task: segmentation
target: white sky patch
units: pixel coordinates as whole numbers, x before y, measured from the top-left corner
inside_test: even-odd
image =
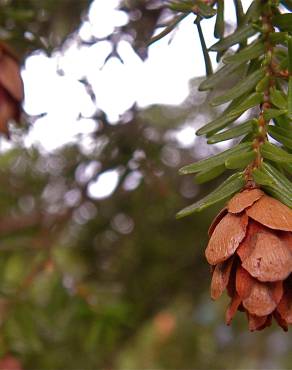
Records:
[[[105,0],[107,1],[95,0],[90,7],[88,16],[91,27],[91,31],[93,35],[99,38],[105,37],[109,35],[113,32],[115,27],[122,26],[126,24],[128,20],[128,17],[126,13],[121,11],[116,10],[119,4],[120,0]]]
[[[116,58],[111,58],[102,69],[89,69],[87,74],[89,83],[91,83],[96,99],[97,106],[102,110],[106,112],[110,121],[115,122],[119,120],[120,115],[130,108],[135,103],[138,90],[142,88],[140,76],[142,72],[143,65],[142,62],[134,52],[129,43],[123,41],[120,43],[119,50],[121,56],[124,60],[124,65]]]
[[[178,30],[169,45],[170,35],[158,41],[149,47],[149,57],[144,64],[141,76],[141,87],[138,92],[137,100],[140,107],[144,107],[151,104],[179,104],[185,99],[189,92],[188,82],[191,77],[204,74],[204,66],[200,49],[197,49],[196,32],[196,28],[193,22],[194,17],[190,16],[181,23]],[[193,47],[188,46],[193,45]]]
[[[88,194],[91,198],[96,199],[103,199],[109,197],[114,191],[118,183],[119,178],[119,174],[117,170],[110,170],[105,172],[98,176],[97,180],[90,183],[88,187]]]
[[[106,58],[111,51],[111,46],[110,42],[106,41],[102,41],[90,46],[78,46],[77,43],[72,43],[63,55],[58,55],[58,65],[61,70],[65,71],[65,77],[80,79],[91,74],[99,72],[103,66]]]
[[[124,189],[128,191],[131,191],[137,188],[139,185],[143,177],[142,173],[139,171],[132,171],[126,178],[123,184]]]
[[[195,132],[197,131],[191,126],[187,126],[183,128],[176,133],[176,137],[179,143],[184,147],[190,147],[194,144],[196,135]]]

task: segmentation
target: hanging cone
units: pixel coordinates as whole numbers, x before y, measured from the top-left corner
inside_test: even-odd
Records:
[[[0,42],[0,133],[4,134],[5,136],[9,137],[8,124],[10,120],[18,121],[20,117],[21,109],[21,104],[24,97],[24,90],[20,72],[20,67],[18,59],[10,49],[4,42]]]
[[[210,240],[206,249],[206,258],[213,268],[211,287],[211,299],[218,299],[226,288],[232,299],[226,313],[226,321],[229,326],[233,317],[238,310],[246,312],[250,331],[261,330],[270,325],[273,317],[286,332],[292,320],[292,210],[277,200],[268,196],[262,191],[258,189],[248,189],[237,194],[228,202],[227,206],[215,219],[209,231]]]

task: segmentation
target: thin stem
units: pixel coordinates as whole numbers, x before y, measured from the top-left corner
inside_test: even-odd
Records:
[[[274,47],[269,38],[270,34],[274,32],[274,28],[272,24],[272,19],[273,13],[271,5],[267,4],[263,7],[262,17],[262,25],[263,35],[265,46],[265,57],[263,63],[265,70],[267,79],[268,77],[269,82],[264,90],[264,101],[260,107],[260,113],[258,119],[258,130],[254,138],[253,143],[253,148],[256,154],[255,160],[246,168],[245,175],[248,187],[249,185],[255,186],[254,182],[252,179],[252,174],[253,170],[260,167],[263,159],[261,153],[261,148],[262,144],[268,141],[267,132],[267,126],[270,120],[265,118],[265,111],[271,107],[270,96],[270,89],[275,83],[274,63],[273,59]]]

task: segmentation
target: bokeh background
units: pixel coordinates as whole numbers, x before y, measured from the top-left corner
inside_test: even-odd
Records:
[[[224,325],[224,313],[228,300],[226,296],[214,303],[209,298],[210,271],[204,257],[208,225],[222,205],[186,219],[175,220],[176,212],[216,187],[222,178],[204,186],[197,185],[191,177],[178,177],[178,170],[181,166],[227,147],[226,143],[210,147],[203,139],[194,137],[196,129],[216,114],[208,105],[209,96],[196,90],[205,70],[197,33],[191,17],[184,20],[177,31],[148,48],[146,43],[157,31],[156,26],[165,22],[171,14],[161,9],[163,1],[119,0],[0,0],[0,34],[20,55],[23,63],[22,74],[25,85],[24,115],[21,125],[10,124],[11,141],[1,138],[0,175],[0,344],[1,368],[7,368],[7,358],[14,360],[14,369],[122,369],[292,369],[291,335],[273,326],[260,333],[248,333],[244,315],[239,313],[230,328]],[[210,19],[202,24],[208,44],[212,45],[214,20]],[[227,31],[232,29],[233,10],[231,5],[226,7]],[[242,0],[245,8],[251,3],[247,0]]]

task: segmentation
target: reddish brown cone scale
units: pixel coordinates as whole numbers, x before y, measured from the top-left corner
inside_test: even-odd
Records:
[[[215,265],[226,260],[228,258],[234,254],[240,243],[243,239],[246,233],[248,218],[246,215],[239,216],[228,213],[218,224],[215,229],[211,237],[208,245],[206,251],[206,257],[208,261],[211,265]]]

